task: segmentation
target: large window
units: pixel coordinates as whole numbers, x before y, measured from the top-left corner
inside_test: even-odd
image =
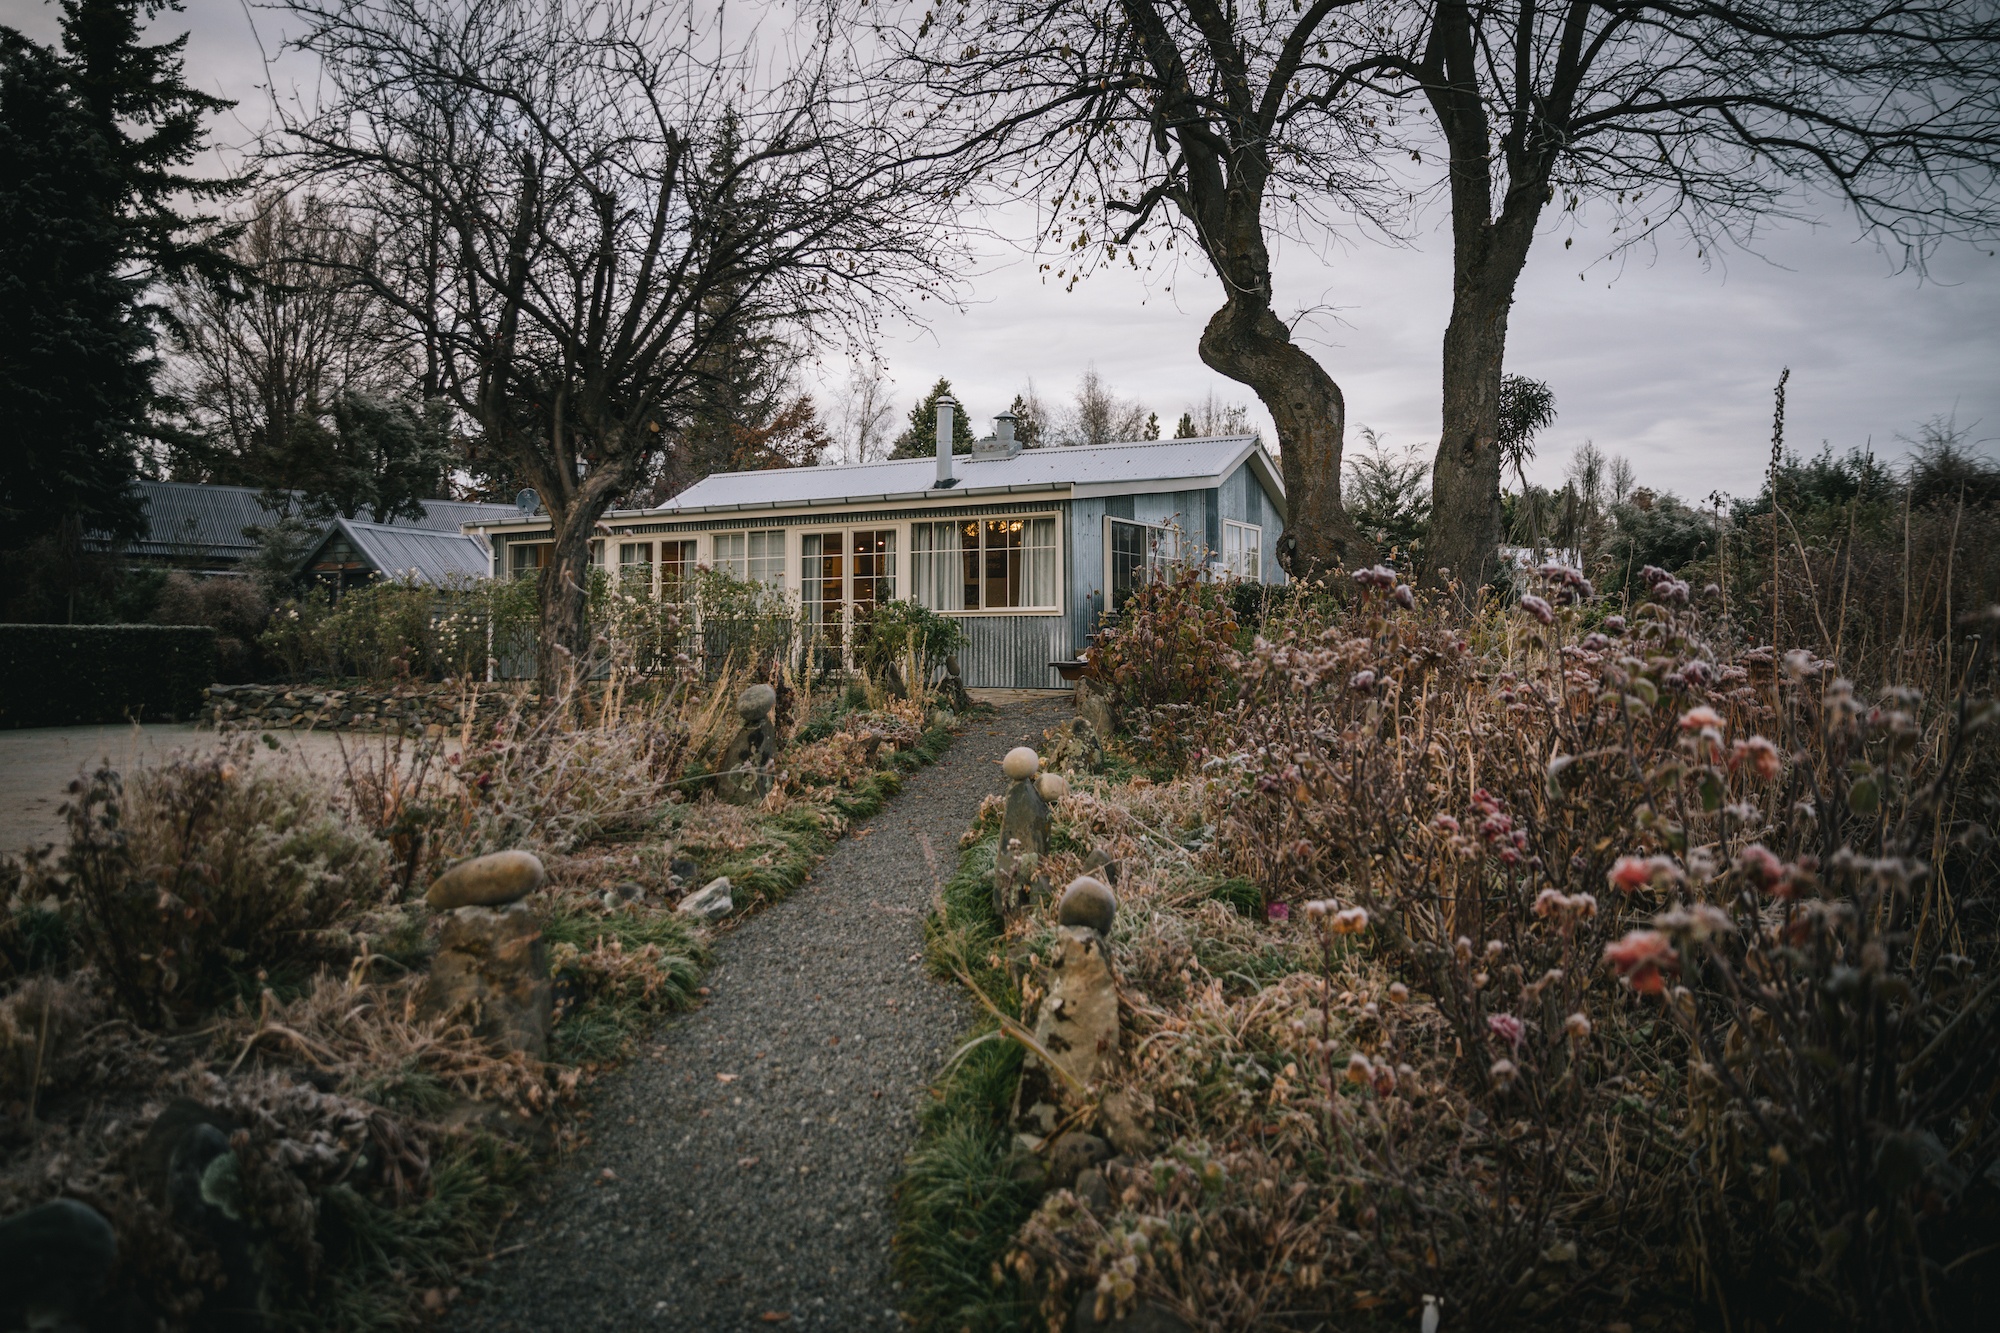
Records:
[[[897,598],[897,533],[893,530],[856,531],[850,535],[853,558],[853,580],[852,597],[857,617],[879,603]]]
[[[693,540],[670,540],[659,543],[659,570],[661,596],[670,601],[683,601],[688,583],[693,578],[697,565],[697,543]]]
[[[619,545],[617,574],[620,587],[629,593],[650,594],[653,587],[653,565],[654,545],[650,542],[628,543]]]
[[[1233,521],[1225,521],[1223,536],[1223,559],[1226,570],[1233,577],[1252,582],[1261,581],[1261,553],[1262,527]]]
[[[912,596],[932,609],[958,611],[1035,609],[1052,611],[1058,608],[1056,522],[1052,517],[1008,518],[913,524],[911,558]]]
[[[805,623],[831,643],[840,643],[844,615],[845,541],[843,532],[802,534],[800,588]]]
[[[784,579],[784,535],[782,531],[759,531],[747,533],[720,533],[714,537],[715,567],[737,579],[782,586]]]
[[[1167,527],[1111,518],[1108,535],[1110,609],[1116,612],[1133,589],[1160,576],[1176,557],[1178,544],[1176,531]]]
[[[516,579],[537,577],[541,569],[548,561],[553,543],[540,542],[532,543],[510,542],[507,546],[510,576]]]

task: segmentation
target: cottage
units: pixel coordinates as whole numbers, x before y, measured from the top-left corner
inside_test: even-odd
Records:
[[[950,453],[952,403],[940,404],[936,458],[711,475],[656,509],[609,513],[602,522],[595,557],[618,576],[660,586],[698,563],[782,588],[795,599],[807,624],[831,642],[842,642],[855,617],[879,601],[907,597],[960,620],[969,640],[961,659],[966,684],[976,687],[1060,688],[1053,661],[1075,658],[1107,609],[1171,561],[1196,560],[1234,577],[1277,584],[1285,579],[1272,557],[1285,521],[1285,500],[1274,461],[1257,438],[1248,435],[1023,450],[1005,413],[969,456]],[[547,559],[552,534],[545,516],[467,525],[491,542],[495,577],[531,576]]]

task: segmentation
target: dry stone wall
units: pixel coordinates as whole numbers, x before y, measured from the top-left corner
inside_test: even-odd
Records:
[[[308,727],[319,730],[409,731],[436,728],[459,730],[469,718],[476,731],[491,730],[517,702],[526,710],[539,704],[539,694],[516,684],[500,683],[488,685],[386,688],[265,685],[213,685],[205,691],[204,720],[211,725],[229,724],[241,727]]]

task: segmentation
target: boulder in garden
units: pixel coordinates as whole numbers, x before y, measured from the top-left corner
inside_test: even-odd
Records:
[[[539,857],[527,851],[509,850],[471,858],[453,865],[434,881],[425,897],[431,907],[441,911],[467,907],[498,907],[515,902],[540,888],[546,881],[546,871]]]
[[[735,910],[731,881],[726,877],[720,877],[682,900],[675,910],[680,914],[711,923],[724,919]]]

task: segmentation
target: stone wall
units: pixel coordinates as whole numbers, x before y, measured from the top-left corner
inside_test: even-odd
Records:
[[[213,685],[207,689],[202,719],[210,725],[225,723],[247,728],[276,727],[386,731],[442,729],[456,732],[470,715],[475,731],[491,731],[517,701],[530,711],[539,704],[539,694],[517,683],[473,685],[331,688],[311,685]]]

